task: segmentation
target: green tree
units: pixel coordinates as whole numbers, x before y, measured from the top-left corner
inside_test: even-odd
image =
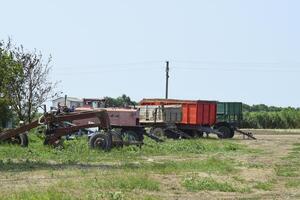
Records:
[[[6,72],[4,76],[1,77],[1,91],[8,104],[11,105],[14,111],[17,115],[19,119],[27,122],[31,122],[36,114],[39,108],[44,102],[50,98],[56,83],[52,83],[49,79],[51,57],[49,57],[45,63],[43,59],[43,55],[35,50],[33,51],[28,51],[24,49],[22,45],[18,46],[11,45],[10,39],[6,44],[2,41],[1,60],[1,70]]]
[[[124,94],[123,95],[116,98],[109,97],[105,97],[106,101],[106,107],[123,107],[134,106],[138,104],[136,102],[131,100],[130,97]]]

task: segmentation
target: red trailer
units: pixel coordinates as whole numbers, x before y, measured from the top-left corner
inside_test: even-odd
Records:
[[[185,137],[203,136],[203,133],[212,133],[216,134],[220,137],[224,137],[222,132],[217,130],[213,129],[213,125],[216,123],[217,105],[217,101],[195,100],[189,100],[167,99],[143,99],[140,103],[141,107],[154,106],[168,106],[172,105],[181,106],[181,121],[174,121],[174,123],[161,123],[151,122],[143,122],[141,125],[150,126],[153,134],[158,135],[170,135],[172,136],[177,135]]]

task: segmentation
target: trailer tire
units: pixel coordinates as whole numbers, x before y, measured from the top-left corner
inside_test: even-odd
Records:
[[[89,147],[93,149],[99,148],[103,150],[107,151],[111,149],[111,143],[109,141],[109,136],[105,135],[107,134],[99,133],[95,133],[97,134],[94,134],[90,137],[89,142]]]
[[[232,128],[230,134],[229,138],[233,138],[235,134],[235,130],[233,129]]]
[[[158,137],[159,138],[163,138],[167,135],[165,135],[165,130],[163,128],[155,127],[157,128],[153,128],[151,131],[151,135],[152,134]]]
[[[229,127],[225,126],[219,126],[217,130],[223,134],[223,136],[219,135],[218,136],[218,137],[223,139],[230,138],[231,134],[231,129]]]
[[[197,135],[199,138],[203,138],[204,133],[201,131],[197,131]]]

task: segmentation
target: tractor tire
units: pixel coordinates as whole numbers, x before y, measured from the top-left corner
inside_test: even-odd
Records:
[[[111,142],[109,138],[110,137],[105,134],[101,133],[97,133],[93,135],[92,135],[89,140],[89,147],[93,149],[101,149],[106,151],[110,150],[112,146]]]
[[[219,126],[217,130],[223,134],[223,136],[219,135],[217,136],[220,138],[225,139],[230,138],[232,133],[231,134],[231,129],[229,127],[225,126]]]

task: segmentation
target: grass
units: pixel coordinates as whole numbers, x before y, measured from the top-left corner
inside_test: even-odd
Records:
[[[64,148],[60,149],[55,149],[51,147],[42,145],[42,140],[34,134],[30,134],[30,143],[28,148],[22,148],[17,146],[6,144],[0,145],[0,170],[6,170],[11,167],[12,164],[15,164],[14,170],[17,170],[23,167],[29,169],[33,168],[36,166],[44,168],[51,167],[50,163],[55,164],[59,167],[67,166],[75,164],[79,164],[87,165],[91,163],[107,162],[108,163],[133,161],[144,161],[144,157],[159,156],[172,156],[180,158],[196,157],[210,153],[238,153],[236,154],[247,152],[248,150],[245,146],[229,141],[209,139],[189,140],[175,140],[177,141],[169,140],[164,143],[157,143],[149,139],[145,140],[146,144],[141,149],[137,147],[125,147],[121,149],[114,149],[109,152],[104,152],[100,150],[92,150],[88,148],[87,142],[87,138],[81,138],[71,141],[64,141]],[[170,162],[171,166],[174,163]]]
[[[276,173],[278,176],[289,177],[299,177],[300,175],[300,158],[299,160],[300,152],[300,143],[294,143],[293,146],[292,152],[290,152],[288,156],[284,158],[283,159],[284,163],[276,166],[275,171],[276,169]]]
[[[31,134],[29,147],[27,148],[6,144],[0,145],[0,174],[5,173],[6,179],[23,179],[18,174],[22,173],[29,174],[42,173],[42,176],[55,182],[43,187],[30,186],[2,193],[1,199],[109,199],[161,199],[158,196],[145,194],[145,191],[152,192],[156,192],[160,191],[162,186],[160,181],[153,178],[153,175],[166,175],[171,174],[175,175],[201,172],[215,174],[232,174],[238,171],[235,166],[236,164],[231,160],[222,158],[217,155],[232,154],[241,154],[248,151],[246,147],[231,141],[221,141],[213,139],[185,140],[168,140],[163,143],[157,143],[149,139],[144,140],[146,144],[141,148],[131,146],[120,149],[114,149],[109,152],[104,152],[100,150],[92,150],[88,148],[87,142],[87,138],[81,138],[74,140],[64,142],[64,148],[57,149],[47,146],[42,145],[42,140],[34,134]],[[152,161],[148,161],[149,157],[155,159]],[[173,161],[170,157],[176,158]],[[160,159],[156,160],[157,155]]]
[[[201,191],[212,191],[231,192],[243,192],[247,191],[246,189],[242,189],[235,186],[228,182],[221,182],[217,181],[210,177],[199,177],[193,176],[191,177],[185,178],[182,184],[188,191],[196,192]]]
[[[299,176],[299,168],[293,164],[291,162],[290,164],[288,163],[289,164],[279,165],[275,168],[277,176],[288,177],[295,177]]]
[[[269,181],[271,182],[257,182],[254,186],[255,190],[256,189],[267,191],[271,191],[273,187],[273,182]]]
[[[76,195],[76,193],[70,194],[63,191],[59,192],[54,188],[50,188],[46,190],[42,190],[35,189],[37,190],[24,191],[16,193],[14,193],[10,195],[3,196],[2,195],[1,200],[12,200],[10,199],[19,200],[72,200],[80,200],[84,199],[91,200],[123,200],[127,199],[134,200],[158,200],[161,198],[151,195],[143,195],[140,197],[136,198],[131,195],[130,194],[119,191],[110,192],[98,191],[94,193],[92,192],[88,192],[80,195],[80,196]]]
[[[58,192],[54,190],[49,189],[45,191],[24,191],[4,196],[1,197],[2,200],[12,200],[10,199],[19,200],[52,200],[56,199],[65,200],[70,200],[74,199],[73,197],[63,192]]]
[[[166,174],[175,173],[188,172],[192,172],[225,173],[233,173],[237,171],[235,167],[235,165],[232,161],[220,159],[215,157],[209,157],[209,158],[201,160],[193,160],[175,161],[153,162],[147,163],[133,164],[131,163],[125,164],[125,168],[128,169],[133,169],[141,171],[145,171],[149,172]]]
[[[97,170],[90,170],[80,174],[80,171],[74,171],[72,170],[68,172],[63,172],[61,178],[59,173],[55,173],[52,175],[54,179],[52,180],[59,180],[47,185],[40,185],[30,186],[29,190],[25,184],[25,188],[17,190],[13,189],[7,193],[7,191],[2,192],[1,199],[158,199],[157,197],[149,195],[142,195],[140,198],[139,194],[143,194],[147,191],[152,192],[160,191],[161,184],[152,178],[147,174],[136,173],[132,172],[128,173],[123,171],[109,172],[105,172]],[[130,195],[135,194],[134,197]]]
[[[125,162],[121,162],[113,164],[104,164],[92,163],[82,164],[70,163],[58,164],[30,161],[27,160],[23,162],[14,162],[10,160],[0,163],[0,167],[1,171],[13,172],[17,172],[39,170],[47,170],[70,169],[99,169],[103,171],[115,171],[122,170],[128,172],[133,170],[140,173],[145,172],[157,173],[162,174],[170,174],[188,172],[198,172],[217,173],[221,174],[226,173],[234,173],[238,171],[235,166],[235,163],[229,160],[222,159],[215,157],[211,157],[201,160],[194,160],[172,161],[166,160],[158,162],[135,162],[129,161]]]
[[[1,199],[105,199],[109,200],[132,199],[161,199],[166,190],[179,192],[185,189],[191,192],[203,190],[230,192],[248,192],[249,188],[242,186],[238,187],[230,182],[224,182],[210,178],[201,178],[190,175],[202,173],[212,176],[238,176],[240,165],[233,157],[256,153],[257,151],[231,140],[204,139],[188,140],[168,140],[163,143],[157,143],[149,139],[145,139],[145,145],[141,148],[132,146],[119,149],[114,149],[108,152],[88,149],[87,138],[83,137],[72,141],[65,141],[63,148],[57,149],[42,145],[43,141],[36,134],[31,134],[29,148],[24,148],[7,144],[0,144],[0,179],[6,180],[8,185],[11,185],[10,189],[0,188]],[[172,189],[167,185],[170,177],[173,184]],[[182,177],[187,177],[182,181]]]
[[[83,184],[87,187],[101,189],[105,189],[109,188],[112,189],[116,189],[124,191],[130,191],[135,189],[153,191],[159,191],[160,185],[160,183],[152,179],[145,175],[126,175],[122,174],[121,177],[117,177],[113,176],[99,179],[100,178],[95,177],[92,179],[87,180],[83,183],[82,182],[79,184]],[[69,185],[67,182],[66,186]]]
[[[285,186],[288,188],[300,188],[300,180],[298,179],[290,179],[292,180],[288,180]]]

